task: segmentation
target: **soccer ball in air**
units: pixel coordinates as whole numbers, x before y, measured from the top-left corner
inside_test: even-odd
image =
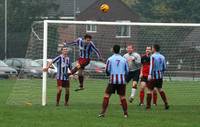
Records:
[[[103,4],[100,6],[100,10],[105,13],[107,13],[108,12],[110,8],[108,4]]]

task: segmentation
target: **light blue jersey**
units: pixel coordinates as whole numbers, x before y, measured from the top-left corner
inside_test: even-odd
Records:
[[[151,75],[152,79],[162,79],[164,74],[164,72],[166,69],[166,61],[164,56],[158,52],[157,52],[153,54],[150,59],[150,68],[149,75]]]
[[[118,54],[116,54],[112,55],[112,56],[108,58],[106,65],[107,65],[106,68],[106,73],[110,76],[109,83],[112,84],[126,84],[125,77],[128,73],[129,70],[127,60],[125,58]]]

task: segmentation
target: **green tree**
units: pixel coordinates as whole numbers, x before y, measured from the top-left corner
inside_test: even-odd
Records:
[[[138,12],[141,17],[142,22],[143,21],[160,22],[199,22],[200,20],[200,2],[196,0],[154,0],[138,0],[134,5],[133,3],[131,7],[134,11]]]
[[[55,11],[58,7],[58,5],[57,4],[49,0],[7,0],[8,4],[7,10],[8,12],[8,21],[7,19],[8,25],[8,57],[24,57],[27,46],[31,28],[31,23],[32,25],[33,21],[41,20],[41,17],[47,17],[48,15],[48,11],[51,9],[55,9]],[[0,1],[0,26],[3,26],[4,29],[4,0]],[[5,32],[1,31],[1,35],[0,42],[2,46],[4,43],[4,37],[4,33]],[[3,54],[1,54],[0,58],[3,58]]]

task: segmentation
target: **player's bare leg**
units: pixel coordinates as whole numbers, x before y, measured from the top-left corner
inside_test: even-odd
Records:
[[[132,86],[131,92],[131,96],[129,98],[129,102],[132,103],[136,94],[137,84],[137,82],[135,81],[133,81]]]
[[[71,73],[68,73],[68,75],[72,75],[76,73],[81,67],[81,66],[78,62],[76,66],[76,67],[71,70]]]
[[[140,84],[140,101],[139,106],[143,106],[144,104],[144,100],[145,92],[146,82],[143,82],[143,80]]]
[[[124,113],[124,117],[127,118],[128,116],[127,108],[128,109],[126,98],[125,96],[121,96],[119,95],[121,103],[121,105],[123,109]]]
[[[105,115],[106,110],[108,106],[110,97],[112,95],[105,93],[103,100],[102,106],[102,110],[98,117],[104,117]]]
[[[159,93],[160,93],[160,95],[165,105],[165,108],[166,110],[169,109],[168,101],[167,100],[166,95],[162,88],[157,88]]]
[[[154,88],[153,93],[153,105],[156,106],[157,106],[157,88]]]
[[[59,106],[60,99],[62,90],[62,86],[57,86],[57,95],[56,102],[56,106]]]

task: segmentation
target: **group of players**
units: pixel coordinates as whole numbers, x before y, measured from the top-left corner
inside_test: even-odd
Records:
[[[151,104],[152,96],[153,94],[153,104],[157,106],[157,91],[159,92],[164,103],[165,109],[169,109],[169,107],[165,93],[162,88],[164,71],[166,70],[166,66],[165,57],[159,53],[160,49],[160,46],[156,44],[151,47],[146,47],[146,54],[141,56],[135,52],[135,47],[131,44],[127,46],[127,53],[123,56],[120,55],[120,45],[114,45],[112,49],[113,55],[107,59],[106,66],[106,73],[109,77],[109,82],[104,95],[101,114],[100,112],[99,117],[104,117],[107,108],[109,103],[110,96],[116,91],[120,98],[122,108],[124,112],[124,117],[128,117],[126,95],[125,97],[126,89],[126,85],[129,81],[133,80],[132,84],[131,95],[129,98],[129,102],[132,103],[136,94],[137,84],[140,78],[140,105],[144,105],[145,88],[147,88],[147,96],[146,109],[151,109]],[[62,88],[63,86],[65,89],[65,106],[69,105],[68,104],[69,96],[69,86],[70,88],[69,76],[72,75],[78,71],[78,77],[80,85],[76,91],[83,90],[84,88],[83,83],[84,85],[84,76],[83,71],[85,66],[87,66],[90,62],[91,55],[93,51],[96,53],[99,59],[102,59],[101,55],[98,49],[97,49],[92,41],[92,35],[86,34],[83,38],[79,38],[72,42],[69,43],[64,41],[64,45],[61,49],[61,54],[52,60],[43,70],[47,72],[52,63],[57,63],[58,70],[57,75],[57,94],[56,105],[59,106],[60,96],[61,96]],[[72,69],[71,63],[69,58],[67,54],[67,46],[74,45],[79,46],[79,58],[76,67]]]

